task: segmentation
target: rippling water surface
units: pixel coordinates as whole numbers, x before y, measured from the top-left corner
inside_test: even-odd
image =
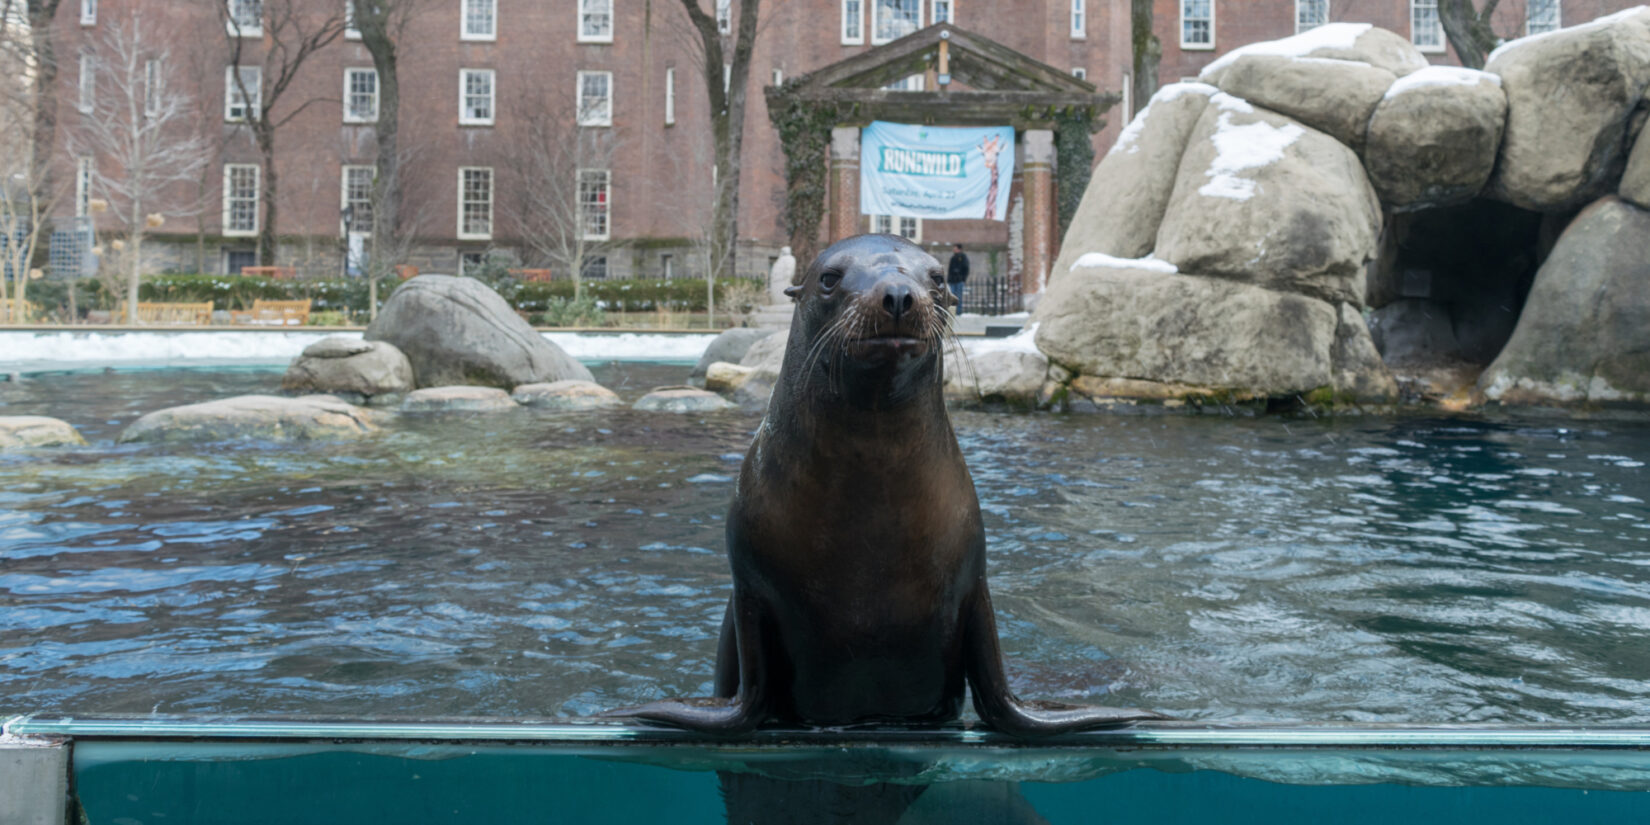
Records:
[[[0,387],[0,415],[49,414],[74,422],[93,446],[0,456],[0,712],[296,713],[338,715],[572,715],[662,695],[706,692],[728,577],[722,551],[722,519],[755,416],[678,416],[629,412],[404,418],[381,437],[355,443],[116,447],[114,437],[137,415],[169,405],[278,388],[280,373],[167,371],[46,376]],[[1425,722],[1650,723],[1650,425],[1527,419],[1340,418],[956,414],[952,415],[985,508],[993,590],[1010,667],[1021,695],[1150,706],[1179,716],[1206,719]],[[653,386],[681,382],[687,367],[609,363],[596,376],[631,401]]]

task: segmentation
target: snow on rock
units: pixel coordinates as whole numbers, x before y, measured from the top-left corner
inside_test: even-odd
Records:
[[[1132,259],[1116,257],[1096,252],[1082,254],[1072,265],[1071,270],[1074,271],[1079,268],[1101,268],[1134,269],[1175,274],[1179,269],[1172,263],[1150,256]]]
[[[1251,44],[1231,51],[1211,63],[1202,70],[1200,77],[1212,76],[1229,66],[1243,55],[1271,55],[1289,57],[1305,57],[1320,49],[1345,51],[1353,49],[1359,36],[1370,30],[1374,26],[1366,23],[1329,23],[1287,38]]]
[[[1650,11],[1650,6],[1639,5],[1575,26],[1529,35],[1505,42],[1490,52],[1485,61],[1486,66],[1499,55],[1555,35],[1603,27],[1626,21],[1636,16]]]
[[[1399,79],[1389,87],[1383,99],[1390,99],[1407,92],[1426,87],[1441,86],[1471,86],[1486,81],[1496,86],[1501,86],[1500,76],[1477,70],[1451,66],[1431,66],[1417,71]]]
[[[1153,104],[1169,102],[1187,94],[1200,94],[1206,96],[1218,94],[1218,89],[1205,83],[1184,81],[1167,85],[1159,89],[1139,112],[1122,130],[1111,151],[1115,152],[1120,150],[1135,154],[1139,150],[1138,140]]]
[[[1284,150],[1305,134],[1305,129],[1293,122],[1278,128],[1264,121],[1239,125],[1232,122],[1232,113],[1253,113],[1254,109],[1246,101],[1221,93],[1212,99],[1223,110],[1219,116],[1217,128],[1212,140],[1217,153],[1206,173],[1210,180],[1198,190],[1201,195],[1244,201],[1251,198],[1255,191],[1255,181],[1237,175],[1246,170],[1267,166],[1282,159]]]

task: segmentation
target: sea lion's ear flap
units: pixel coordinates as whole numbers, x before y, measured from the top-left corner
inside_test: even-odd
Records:
[[[802,284],[786,287],[783,291],[785,295],[793,299],[798,299],[803,290]]]

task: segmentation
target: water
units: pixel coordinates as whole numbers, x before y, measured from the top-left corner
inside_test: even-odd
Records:
[[[278,388],[278,371],[63,374],[0,386],[0,413],[56,415],[78,425],[92,447],[0,456],[0,713],[260,713],[344,716],[574,716],[654,697],[708,692],[715,635],[728,589],[721,520],[755,416],[519,413],[406,420],[381,437],[360,442],[288,445],[114,446],[113,439],[136,415],[168,405]],[[993,592],[1015,689],[1026,696],[1149,706],[1185,718],[1206,720],[1642,724],[1650,721],[1650,482],[1650,427],[1639,423],[1529,419],[1020,415],[966,412],[953,415],[985,509]],[[687,367],[618,362],[597,367],[598,378],[630,401],[655,385],[681,383]]]

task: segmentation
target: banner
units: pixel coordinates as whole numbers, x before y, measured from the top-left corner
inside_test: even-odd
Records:
[[[971,219],[1006,220],[1014,160],[1014,131],[1012,127],[943,127],[899,124],[877,121],[861,130],[860,205],[861,214],[940,219]]]

